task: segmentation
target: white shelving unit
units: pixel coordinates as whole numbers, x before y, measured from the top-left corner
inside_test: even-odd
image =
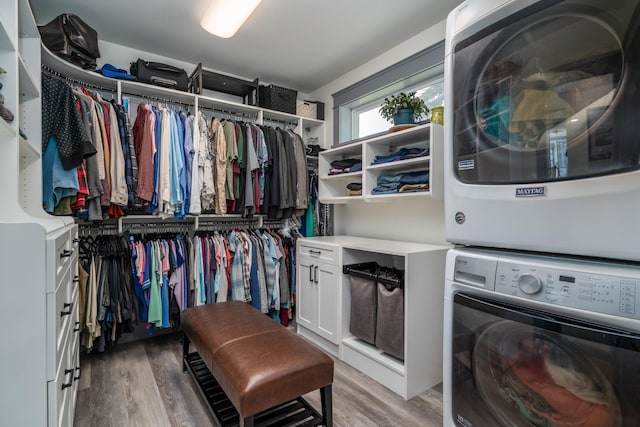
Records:
[[[0,188],[0,235],[3,241],[0,247],[0,269],[3,273],[2,294],[0,301],[0,322],[8,326],[0,332],[3,350],[0,354],[0,412],[5,425],[73,426],[79,368],[77,261],[77,229],[71,218],[50,217],[42,209],[41,91],[40,76],[41,57],[39,33],[27,0],[0,0],[0,66],[7,72],[0,75],[4,104],[14,115],[10,123],[0,118],[0,174],[2,181]]]
[[[298,256],[297,273],[298,301],[296,317],[298,333],[408,400],[442,381],[442,341],[445,256],[450,246],[383,240],[349,236],[327,236],[299,239],[297,251]],[[404,333],[404,360],[399,359],[356,337],[350,331],[351,284],[349,275],[342,272],[342,266],[374,261],[382,266],[399,268],[404,271],[404,310],[403,325],[398,325],[398,332]]]
[[[305,139],[309,137],[317,137],[321,140],[325,140],[325,132],[324,121],[290,114],[208,96],[189,93],[133,81],[119,80],[105,77],[98,73],[90,72],[63,60],[49,51],[46,47],[42,46],[42,63],[62,75],[67,76],[80,82],[91,84],[109,91],[113,92],[119,101],[125,96],[147,98],[161,102],[166,101],[167,103],[176,102],[195,109],[202,108],[215,110],[231,116],[240,115],[249,118],[257,124],[290,125]],[[132,108],[132,123],[135,119],[135,112]]]
[[[321,202],[329,204],[347,203],[356,200],[362,200],[366,202],[390,202],[405,198],[428,197],[439,200],[443,199],[443,126],[434,124],[427,124],[400,131],[391,133],[324,151],[319,154],[319,168],[320,172],[319,189],[319,194]],[[384,194],[373,194],[372,190],[377,186],[377,178],[383,175],[388,176],[422,170],[428,170],[429,182],[429,190],[419,192]],[[429,149],[429,156],[413,158],[385,163],[373,164],[374,158],[394,153],[403,148],[412,148]],[[355,172],[333,175],[329,175],[332,161],[343,160],[348,158],[362,159],[362,172]],[[349,196],[346,185],[353,182],[362,184],[362,196]]]

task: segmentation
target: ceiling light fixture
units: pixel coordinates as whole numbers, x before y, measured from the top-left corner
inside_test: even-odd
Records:
[[[212,0],[208,9],[201,21],[201,26],[210,33],[223,38],[231,38],[250,16],[262,0]]]

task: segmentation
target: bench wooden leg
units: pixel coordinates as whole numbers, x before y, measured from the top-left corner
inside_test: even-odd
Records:
[[[240,420],[240,427],[254,427],[254,417],[253,415],[244,418]]]
[[[330,384],[320,389],[321,396],[322,416],[323,420],[323,425],[327,427],[333,427],[332,404],[332,385]]]
[[[189,349],[189,344],[190,342],[188,337],[184,332],[183,335],[183,372],[187,372],[187,367],[186,356],[188,355]]]

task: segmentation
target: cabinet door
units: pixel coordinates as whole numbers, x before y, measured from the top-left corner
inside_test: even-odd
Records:
[[[297,262],[296,305],[296,320],[299,326],[303,326],[315,332],[317,324],[317,289],[313,276],[315,264],[313,260],[308,257],[303,256],[299,256]]]
[[[321,336],[335,344],[340,344],[339,324],[340,316],[340,303],[341,299],[339,282],[341,279],[339,266],[322,263],[317,263],[313,268],[313,278],[315,282],[317,294],[317,333]]]

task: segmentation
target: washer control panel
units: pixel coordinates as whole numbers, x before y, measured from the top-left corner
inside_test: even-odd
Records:
[[[623,277],[589,272],[585,269],[580,271],[555,268],[543,264],[535,265],[499,260],[497,264],[495,283],[495,292],[522,297],[547,303],[618,316],[640,319],[640,271],[636,277]]]

